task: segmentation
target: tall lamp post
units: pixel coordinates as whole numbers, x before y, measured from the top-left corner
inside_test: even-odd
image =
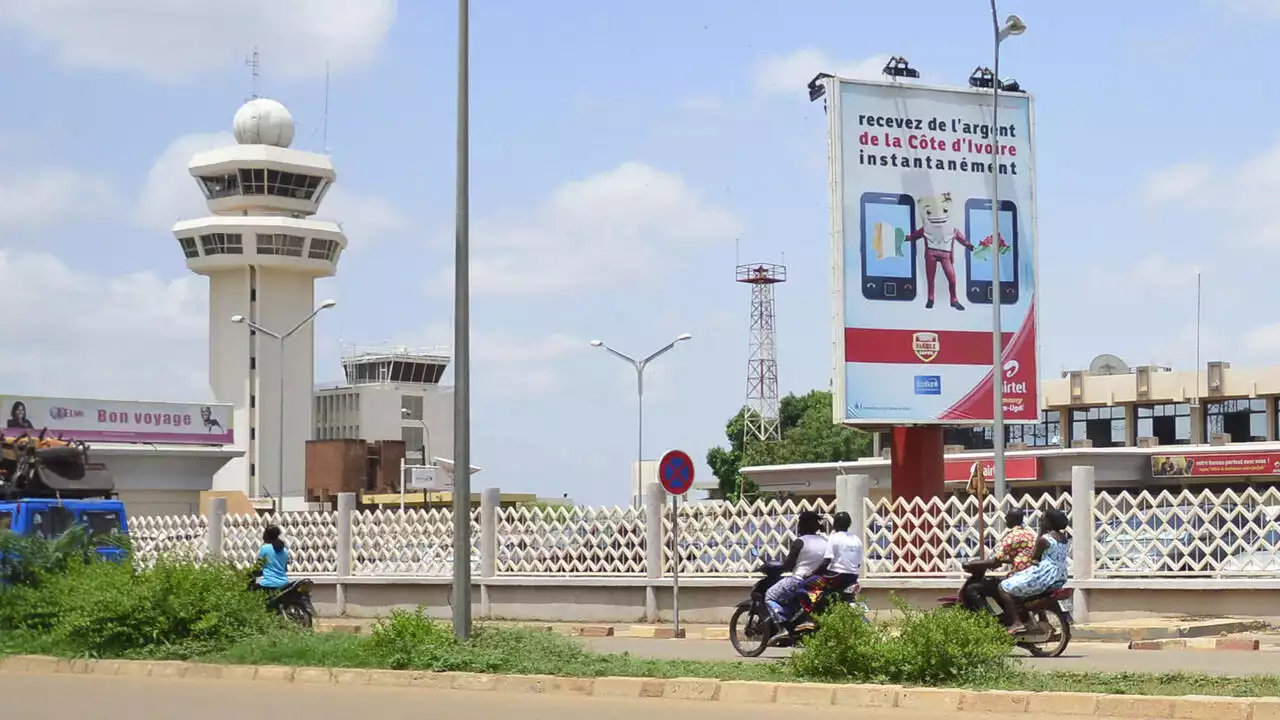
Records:
[[[471,506],[470,377],[469,228],[469,0],[459,0],[458,31],[455,208],[455,248],[454,353],[454,462],[461,471],[455,473],[452,501],[454,550],[452,601],[452,622],[455,636],[462,641],[469,637],[471,626],[471,564],[470,560]]]
[[[999,66],[1000,46],[1006,38],[1024,33],[1027,27],[1017,15],[1010,15],[1002,26],[999,22],[995,0],[990,0],[990,4],[994,34],[992,91],[993,99],[992,129],[993,133],[991,164],[992,184],[992,343],[993,347],[992,370],[993,396],[993,466],[995,498],[1000,503],[1008,490],[1005,469],[1005,434],[1003,384],[1003,347],[1001,310],[1002,296],[1000,283],[1001,237],[999,219],[999,174],[1000,152],[998,113],[1000,83]]]
[[[637,389],[637,454],[636,477],[639,483],[641,476],[643,457],[643,385],[644,371],[648,364],[660,356],[673,349],[677,344],[692,339],[692,334],[684,333],[671,342],[642,359],[635,359],[610,347],[598,339],[589,342],[592,347],[601,348],[632,365],[636,369]]]
[[[417,420],[421,426],[424,432],[424,441],[420,448],[422,456],[422,464],[426,466],[431,464],[430,457],[431,441],[429,428],[424,418],[420,416]],[[407,408],[402,408],[402,416],[407,419],[411,419],[412,412]]]
[[[284,466],[284,423],[285,395],[284,344],[286,340],[311,322],[321,311],[334,307],[337,303],[332,299],[324,301],[305,318],[287,332],[279,333],[263,327],[241,315],[235,315],[230,318],[232,323],[245,324],[252,330],[275,339],[279,347],[277,367],[278,383],[278,441],[280,445],[277,449],[277,496],[275,500],[276,512],[283,512]]]

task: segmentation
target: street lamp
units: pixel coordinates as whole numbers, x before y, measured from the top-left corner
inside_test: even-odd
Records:
[[[230,318],[231,323],[247,325],[251,330],[271,337],[278,341],[279,349],[277,365],[278,385],[278,432],[277,465],[278,479],[277,486],[278,492],[275,503],[277,513],[283,512],[284,460],[284,388],[285,384],[284,357],[284,343],[287,339],[309,323],[322,311],[336,306],[336,301],[331,299],[324,301],[305,318],[286,333],[278,333],[263,327],[241,315],[235,315]]]
[[[635,359],[608,346],[600,340],[593,340],[589,342],[592,347],[601,348],[632,365],[636,369],[637,387],[637,454],[636,477],[639,482],[643,459],[643,383],[644,371],[648,364],[660,356],[673,349],[677,344],[692,339],[692,334],[684,333],[668,344],[640,360]],[[639,501],[633,498],[633,504]]]
[[[420,424],[424,432],[424,443],[420,447],[422,455],[422,464],[426,466],[430,465],[430,454],[431,444],[430,431],[424,417],[419,417],[417,420]],[[411,419],[412,412],[407,408],[402,408],[402,417]]]
[[[993,51],[994,55],[992,85],[993,98],[991,171],[992,175],[992,320],[993,441],[993,468],[996,502],[1002,501],[1007,491],[1007,483],[1005,469],[1005,436],[1003,384],[1003,346],[1001,313],[1002,299],[1000,280],[1001,237],[999,219],[999,174],[1000,152],[998,110],[1000,84],[999,61],[1001,43],[1009,37],[1019,35],[1026,31],[1026,24],[1016,15],[1009,15],[1004,24],[1000,25],[995,0],[990,0],[990,5],[994,34]]]

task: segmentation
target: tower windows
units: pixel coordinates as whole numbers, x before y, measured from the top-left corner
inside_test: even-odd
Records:
[[[197,244],[196,239],[192,237],[185,237],[178,240],[185,257],[189,259],[199,257],[199,250]]]
[[[204,255],[208,256],[222,254],[243,254],[242,236],[238,233],[212,233],[199,236]]]
[[[306,200],[314,200],[325,181],[320,177],[264,168],[243,168],[234,173],[199,177],[199,184],[208,199],[217,199],[235,196],[266,195]]]
[[[257,254],[262,255],[279,255],[293,257],[302,257],[306,238],[299,236],[280,233],[270,234],[260,234],[256,235],[257,241]]]
[[[339,244],[336,240],[317,238],[312,238],[308,256],[310,260],[312,259],[333,261],[337,255]]]

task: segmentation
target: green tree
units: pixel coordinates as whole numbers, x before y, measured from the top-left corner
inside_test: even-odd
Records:
[[[748,409],[743,407],[725,425],[729,447],[716,446],[708,451],[706,460],[718,480],[721,497],[732,500],[739,499],[739,488],[748,500],[758,495],[758,486],[740,475],[740,468],[763,465],[853,460],[870,454],[871,436],[865,432],[832,423],[832,397],[829,391],[815,390],[801,396],[791,394],[781,399],[779,413],[781,441],[769,443],[748,443],[744,452],[744,433]]]

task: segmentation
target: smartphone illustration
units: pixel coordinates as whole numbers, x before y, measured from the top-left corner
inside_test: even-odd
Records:
[[[966,250],[966,293],[970,303],[989,304],[993,301],[993,260],[996,245],[992,231],[992,201],[988,199],[969,199],[965,207],[965,235],[974,248]],[[999,209],[1000,247],[999,261],[1000,287],[998,293],[1001,304],[1016,304],[1019,298],[1019,246],[1017,208],[1013,201],[1001,200]]]
[[[906,240],[915,228],[915,202],[908,194],[866,192],[861,197],[861,284],[863,296],[869,300],[902,301],[915,301],[917,293],[917,255],[916,244]]]

